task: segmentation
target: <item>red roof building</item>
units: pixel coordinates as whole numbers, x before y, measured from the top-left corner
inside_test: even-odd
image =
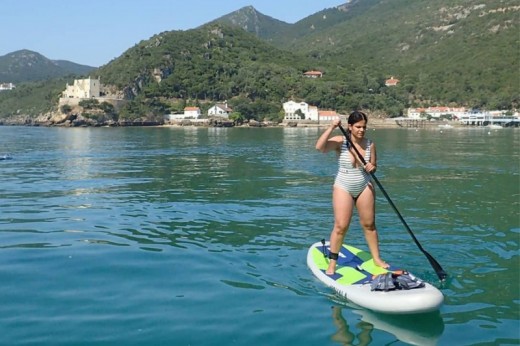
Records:
[[[321,110],[317,112],[319,113],[318,114],[319,121],[320,123],[324,122],[328,122],[337,119],[339,116],[335,110]]]
[[[392,76],[391,78],[386,80],[385,83],[386,86],[395,86],[401,81],[397,79],[396,79]]]
[[[313,70],[312,71],[308,71],[304,73],[304,76],[308,78],[320,78],[324,75],[323,74],[321,71],[317,71]]]

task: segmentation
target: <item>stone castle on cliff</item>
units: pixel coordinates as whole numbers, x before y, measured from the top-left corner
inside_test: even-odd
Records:
[[[73,107],[78,105],[82,100],[93,99],[97,100],[100,103],[107,102],[113,105],[117,110],[125,102],[122,97],[115,95],[108,95],[99,79],[89,77],[85,79],[76,79],[72,85],[67,83],[65,89],[62,93],[62,95],[59,100],[59,106],[68,105]]]
[[[98,98],[102,95],[100,94],[101,86],[100,79],[94,79],[90,77],[85,79],[74,80],[73,86],[67,83],[65,91],[64,90],[62,94],[62,98],[85,99],[94,98]]]

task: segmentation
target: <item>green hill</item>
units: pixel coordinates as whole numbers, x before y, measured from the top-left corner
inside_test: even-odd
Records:
[[[248,32],[254,34],[260,38],[269,40],[282,34],[291,29],[292,25],[265,15],[255,10],[254,6],[247,6],[217,19],[207,24],[213,24],[218,23],[227,24],[239,27]]]
[[[0,83],[18,83],[36,81],[41,81],[63,77],[69,75],[84,75],[95,69],[94,67],[86,66],[63,60],[51,60],[36,52],[28,50],[19,50],[0,57]]]
[[[134,100],[122,115],[132,118],[142,113],[153,116],[161,116],[167,112],[181,111],[185,105],[201,105],[209,108],[209,102],[229,100],[235,109],[249,117],[254,117],[256,112],[278,116],[281,107],[280,102],[289,96],[297,93],[302,82],[302,72],[311,66],[309,59],[276,48],[264,41],[240,29],[223,24],[209,24],[199,28],[186,31],[164,32],[138,44],[125,52],[121,56],[97,71],[102,78],[102,83],[114,85],[125,90],[126,97]]]
[[[367,83],[367,90],[392,93],[407,105],[440,105],[455,104],[474,108],[507,109],[518,107],[520,98],[520,35],[519,28],[520,8],[515,0],[491,0],[484,3],[476,0],[440,0],[435,2],[424,0],[354,0],[344,5],[323,10],[264,38],[277,47],[315,59],[318,66],[327,67],[326,73],[335,75],[337,80],[349,80],[349,85],[356,84],[358,78],[377,79],[379,86]],[[402,83],[390,91],[381,89],[381,78],[397,77]],[[369,102],[368,107],[375,106]]]
[[[517,2],[512,0],[493,0],[484,2],[466,0],[422,1],[416,0],[368,1],[352,2],[345,14],[351,16],[320,32],[309,34],[287,46],[309,56],[314,56],[336,65],[369,66],[373,72],[382,74],[386,77],[395,76],[402,81],[399,88],[407,93],[412,104],[455,104],[481,108],[503,108],[518,107],[520,80],[520,58],[519,7]]]
[[[487,109],[516,109],[519,105],[520,76],[519,7],[514,0],[491,0],[484,2],[473,0],[354,0],[344,5],[320,11],[294,24],[288,24],[262,14],[251,7],[246,7],[193,30],[163,32],[139,43],[91,74],[101,78],[101,82],[121,90],[131,102],[120,112],[123,119],[144,117],[159,119],[163,114],[181,111],[187,105],[198,105],[203,111],[215,102],[225,100],[245,118],[280,119],[281,103],[288,99],[303,100],[321,108],[332,108],[344,113],[356,108],[383,112],[391,116],[399,116],[408,106],[453,105]],[[57,98],[64,85],[57,83],[19,85],[16,91],[0,93],[0,117],[14,112],[32,114],[45,111],[42,107]],[[39,109],[28,110],[21,102],[21,93],[30,99],[31,93],[48,98]],[[324,78],[310,79],[301,76],[307,70],[321,70]],[[392,75],[401,81],[396,87],[387,87],[384,81]],[[47,88],[45,92],[35,91],[39,88]]]

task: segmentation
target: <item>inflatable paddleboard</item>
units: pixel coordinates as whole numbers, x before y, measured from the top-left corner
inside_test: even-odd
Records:
[[[383,290],[372,290],[373,277],[390,272],[400,272],[394,268],[384,269],[375,265],[370,254],[366,252],[349,245],[343,244],[340,250],[335,275],[329,275],[325,274],[329,262],[328,258],[329,248],[328,243],[317,242],[309,248],[307,256],[307,265],[318,279],[351,302],[359,306],[373,311],[392,314],[413,314],[429,312],[438,310],[443,302],[444,298],[441,292],[435,287],[425,282],[422,287],[410,289],[402,289],[398,287],[387,291]]]

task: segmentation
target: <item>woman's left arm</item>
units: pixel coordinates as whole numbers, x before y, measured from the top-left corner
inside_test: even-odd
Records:
[[[365,170],[369,173],[375,173],[375,172],[377,168],[377,160],[376,147],[374,142],[373,141],[370,145],[370,159],[365,166]]]

